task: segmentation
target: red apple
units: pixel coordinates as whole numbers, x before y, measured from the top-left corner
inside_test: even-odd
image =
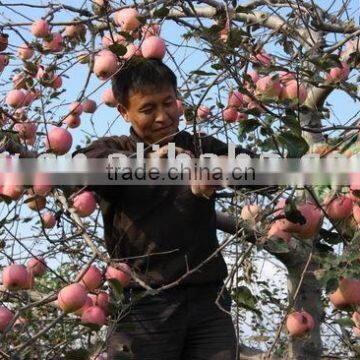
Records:
[[[86,302],[87,298],[87,293],[85,289],[81,284],[75,283],[76,284],[71,284],[65,287],[59,292],[58,297],[58,304],[61,309],[66,313],[74,312],[84,306]]]
[[[96,201],[95,197],[92,192],[88,191],[84,191],[74,197],[73,202],[73,206],[77,214],[81,217],[86,217],[90,215],[95,211],[96,207]]]
[[[117,268],[110,266],[108,266],[106,271],[105,276],[107,280],[115,280],[119,281],[122,286],[125,287],[130,283],[131,277],[131,270],[129,266],[125,263],[119,263],[118,265],[117,263]]]
[[[71,135],[66,129],[57,127],[53,127],[48,133],[47,138],[45,141],[45,145],[48,150],[52,150],[56,155],[63,155],[69,151],[72,145],[72,137]]]
[[[28,285],[28,273],[26,267],[23,265],[17,264],[13,264],[4,268],[2,276],[2,279],[4,287],[9,290],[13,290],[26,289]]]
[[[100,327],[106,324],[106,316],[104,310],[98,306],[91,306],[89,307],[83,311],[83,313],[81,317],[81,321],[83,324],[90,325],[95,325]]]
[[[32,272],[34,276],[40,276],[44,275],[47,269],[46,263],[43,257],[35,257],[37,258],[32,258],[28,260],[27,264],[27,268],[29,272]]]
[[[166,51],[166,46],[164,40],[159,37],[154,36],[150,36],[144,40],[141,46],[141,51],[144,58],[150,58],[162,60],[164,58]]]
[[[0,332],[4,332],[4,331],[14,318],[14,314],[8,309],[4,306],[0,306]]]
[[[102,285],[102,274],[100,270],[94,265],[91,265],[82,277],[80,281],[81,284],[85,286],[87,290],[91,291],[98,288]]]

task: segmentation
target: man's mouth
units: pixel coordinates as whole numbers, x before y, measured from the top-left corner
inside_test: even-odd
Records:
[[[160,131],[167,130],[171,128],[172,128],[172,124],[168,125],[170,126],[163,127],[156,129],[156,131]]]

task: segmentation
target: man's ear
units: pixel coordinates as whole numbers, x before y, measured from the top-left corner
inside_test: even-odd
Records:
[[[127,123],[128,121],[129,123],[128,112],[125,106],[121,104],[118,104],[117,107],[117,109]]]

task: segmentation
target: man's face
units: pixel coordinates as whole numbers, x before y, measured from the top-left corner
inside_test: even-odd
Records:
[[[166,86],[161,89],[154,87],[145,88],[140,92],[129,91],[127,107],[119,104],[118,109],[126,121],[131,122],[133,128],[139,137],[143,139],[145,143],[156,143],[162,145],[171,141],[178,130],[179,120],[179,116],[176,99],[176,95],[174,89]]]

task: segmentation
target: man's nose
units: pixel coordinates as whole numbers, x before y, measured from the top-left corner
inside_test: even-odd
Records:
[[[159,123],[165,124],[169,124],[171,122],[171,118],[167,113],[165,110],[161,110],[157,113],[155,121]]]

